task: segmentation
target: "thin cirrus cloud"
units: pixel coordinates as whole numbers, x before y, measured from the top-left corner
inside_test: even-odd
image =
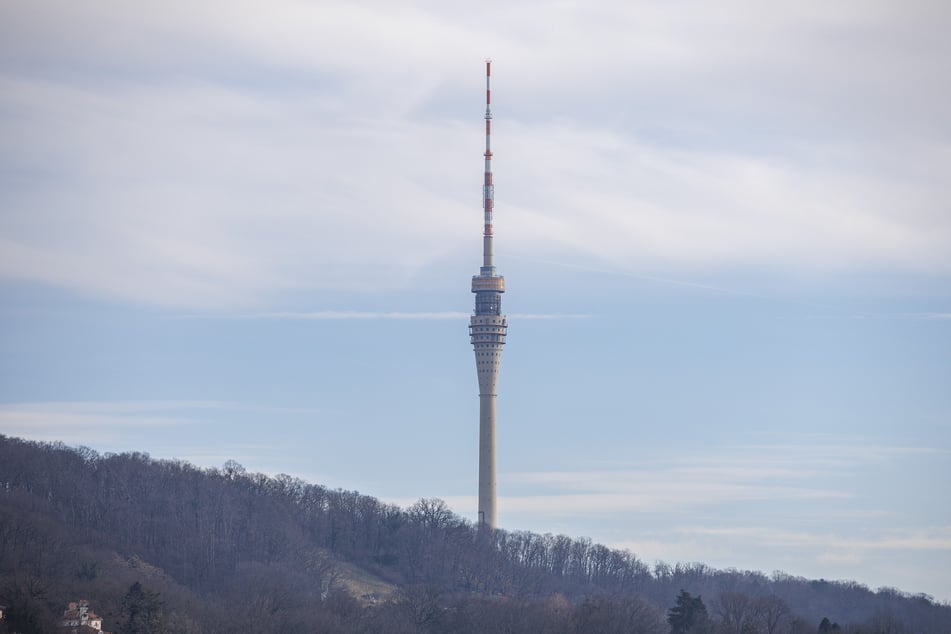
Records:
[[[607,513],[623,511],[657,512],[686,511],[699,508],[714,508],[720,505],[757,501],[848,500],[857,494],[848,483],[848,475],[874,465],[923,456],[947,456],[947,450],[924,447],[864,445],[841,439],[837,442],[831,439],[821,444],[756,445],[737,447],[722,447],[713,452],[714,457],[690,455],[659,459],[636,469],[611,468],[590,470],[512,473],[504,477],[516,489],[527,486],[538,492],[531,495],[504,495],[512,511],[552,514],[581,513]],[[876,509],[857,509],[864,514]]]
[[[193,402],[42,402],[38,403],[14,403],[0,405],[0,427],[8,434],[35,440],[85,444],[94,443],[107,443],[136,429],[182,427],[201,424],[201,419],[193,414],[196,408],[219,407],[216,403]]]
[[[325,310],[323,311],[284,311],[253,313],[244,313],[223,315],[195,314],[177,316],[182,319],[195,319],[222,318],[256,320],[361,320],[464,320],[469,318],[470,313],[454,311],[414,312],[388,311],[349,311]],[[508,319],[529,320],[586,319],[594,316],[590,314],[572,313],[515,313],[507,316]]]
[[[6,434],[41,441],[57,441],[69,444],[82,444],[99,443],[111,446],[125,438],[143,431],[170,428],[187,428],[191,431],[202,426],[214,428],[221,414],[246,413],[280,415],[287,417],[308,417],[318,414],[327,414],[330,410],[319,408],[260,406],[246,403],[200,400],[168,400],[164,401],[61,401],[6,403],[0,405],[0,429]],[[196,453],[189,445],[169,445],[170,454],[184,459]],[[226,447],[236,455],[245,455],[248,448],[239,443]],[[189,456],[175,453],[180,450],[188,450]],[[209,464],[203,461],[198,464]]]
[[[499,505],[513,512],[550,515],[561,517],[633,512],[649,513],[664,512],[682,512],[705,508],[716,508],[722,505],[755,501],[845,499],[852,495],[846,490],[830,488],[826,485],[809,486],[775,480],[766,484],[749,475],[700,473],[673,475],[668,471],[619,473],[615,472],[557,474],[556,479],[550,474],[543,478],[514,476],[512,480],[538,485],[539,493],[530,495],[502,495]]]
[[[681,527],[675,530],[683,535],[697,535],[754,540],[758,543],[776,546],[844,549],[856,551],[875,550],[928,550],[951,551],[951,526],[940,526],[907,530],[887,530],[873,537],[842,536],[833,534],[791,530],[772,527],[757,526],[753,527]]]

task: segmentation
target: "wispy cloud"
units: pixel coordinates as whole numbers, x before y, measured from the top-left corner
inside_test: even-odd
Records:
[[[734,503],[763,501],[841,499],[850,497],[849,492],[787,486],[734,485],[723,483],[706,483],[694,482],[672,484],[661,487],[634,489],[621,493],[597,493],[557,494],[507,495],[499,497],[499,506],[503,511],[538,514],[550,517],[593,516],[627,512],[651,513],[711,509]]]
[[[898,530],[882,531],[878,534],[864,537],[852,535],[848,536],[805,531],[795,531],[782,528],[765,526],[745,527],[716,527],[694,526],[674,529],[679,534],[724,537],[741,540],[754,540],[761,544],[794,548],[820,548],[838,551],[858,552],[872,550],[936,550],[951,551],[951,525],[909,530]]]
[[[830,320],[841,319],[872,320],[917,320],[934,321],[951,320],[951,313],[935,312],[909,312],[905,313],[895,312],[889,313],[860,313],[838,314],[812,315],[808,318],[815,319],[826,319]]]
[[[236,412],[277,413],[287,416],[308,416],[326,411],[313,408],[269,407],[222,401],[171,400],[167,401],[61,401],[12,403],[0,404],[0,431],[6,434],[35,440],[87,444],[96,442],[109,443],[122,436],[129,430],[151,428],[156,430],[210,424],[210,420],[220,417],[214,412]]]
[[[525,495],[505,495],[500,500],[500,506],[523,513],[539,513],[558,516],[605,514],[627,511],[650,512],[671,512],[712,508],[728,504],[759,501],[841,499],[848,498],[852,494],[812,480],[816,473],[787,474],[784,479],[780,470],[725,469],[682,471],[676,469],[642,470],[623,472],[576,472],[506,475],[506,480],[516,484],[533,486],[535,492]]]
[[[0,426],[6,434],[44,441],[63,441],[69,443],[83,443],[100,442],[114,437],[124,429],[133,428],[165,428],[201,424],[201,419],[193,413],[198,409],[219,408],[220,404],[215,402],[184,401],[180,402],[56,402],[0,404]]]
[[[520,320],[548,320],[571,319],[587,319],[596,317],[596,315],[587,313],[515,313],[507,316],[509,319]]]
[[[561,516],[626,511],[655,512],[680,512],[706,508],[711,509],[738,503],[847,499],[854,497],[853,489],[843,487],[843,479],[858,469],[888,461],[926,456],[951,456],[951,451],[932,447],[865,445],[849,440],[828,438],[821,444],[751,445],[713,448],[701,455],[672,455],[632,467],[563,471],[517,472],[504,474],[504,480],[517,490],[532,489],[532,494],[506,495],[499,503],[522,512]],[[877,509],[847,507],[829,511],[839,517],[870,517],[881,512]]]
[[[253,313],[221,314],[217,313],[180,315],[176,318],[185,319],[235,319],[258,320],[416,320],[468,320],[470,313],[456,311],[412,312],[390,311],[328,311],[284,311]],[[572,319],[585,319],[593,316],[589,314],[533,313],[517,313],[506,316],[510,319],[541,320]]]
[[[594,266],[575,263],[569,261],[547,260],[514,256],[510,259],[532,262],[557,267],[612,276],[619,276],[659,284],[680,287],[720,294],[754,297],[763,297],[758,294],[711,284],[676,278],[652,275],[632,270],[614,269],[602,266]]]
[[[469,313],[449,311],[419,312],[379,311],[347,311],[325,310],[323,311],[282,311],[251,313],[221,314],[192,314],[176,316],[182,319],[228,319],[251,320],[408,320],[459,320],[468,318]]]
[[[234,410],[291,414],[310,414],[326,412],[322,409],[314,408],[261,406],[253,404],[228,401],[200,400],[155,400],[153,401],[50,401],[7,403],[0,404],[0,415],[8,415],[12,416],[21,414],[78,415],[92,414],[117,415],[151,412],[197,410]]]
[[[819,443],[756,444],[726,447],[727,450],[745,452],[755,456],[752,460],[764,460],[774,464],[783,464],[791,468],[798,466],[840,470],[849,469],[858,464],[878,463],[887,460],[931,455],[944,456],[951,456],[951,449],[935,446],[912,446],[872,444],[857,438],[835,437],[830,435]]]

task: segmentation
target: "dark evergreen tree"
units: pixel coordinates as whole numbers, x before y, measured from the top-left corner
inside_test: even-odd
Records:
[[[841,626],[836,622],[831,622],[827,617],[823,617],[823,618],[818,627],[819,634],[833,634],[841,631]]]
[[[120,629],[120,634],[157,634],[162,631],[162,603],[158,593],[148,590],[137,581],[129,588],[122,602],[124,621]]]
[[[709,620],[706,608],[699,594],[696,598],[682,588],[676,599],[676,604],[668,611],[667,620],[671,628],[671,634],[698,634],[709,630]]]

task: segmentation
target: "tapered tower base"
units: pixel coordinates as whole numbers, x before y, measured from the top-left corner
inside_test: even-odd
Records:
[[[501,356],[507,330],[506,316],[500,314],[500,295],[504,288],[504,280],[500,277],[490,278],[494,291],[474,291],[483,294],[483,301],[476,305],[489,314],[475,314],[470,319],[470,338],[474,348],[479,386],[480,421],[479,432],[479,463],[478,520],[480,525],[493,529],[497,527],[495,438],[496,404],[496,387]],[[473,288],[480,288],[488,284],[485,279],[477,276],[473,278]],[[490,299],[484,296],[488,293],[492,294]]]
[[[479,525],[493,529],[497,528],[495,444],[495,416],[496,394],[480,394],[479,475],[479,486],[478,505]]]

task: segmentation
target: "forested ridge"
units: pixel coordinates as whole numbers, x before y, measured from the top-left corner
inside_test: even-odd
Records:
[[[27,441],[0,435],[0,604],[7,607],[0,631],[52,632],[67,602],[85,598],[104,619],[103,628],[115,632],[628,632],[641,633],[694,632],[752,634],[843,632],[877,634],[951,632],[951,606],[886,588],[874,591],[858,583],[809,580],[783,574],[713,569],[703,564],[647,564],[628,552],[611,549],[585,539],[517,531],[483,531],[452,513],[441,500],[423,499],[405,510],[353,491],[333,490],[284,475],[274,477],[248,472],[232,461],[217,469],[201,469],[182,461],[153,459],[144,453],[99,454],[87,448]],[[357,597],[348,579],[356,569],[393,591]]]

